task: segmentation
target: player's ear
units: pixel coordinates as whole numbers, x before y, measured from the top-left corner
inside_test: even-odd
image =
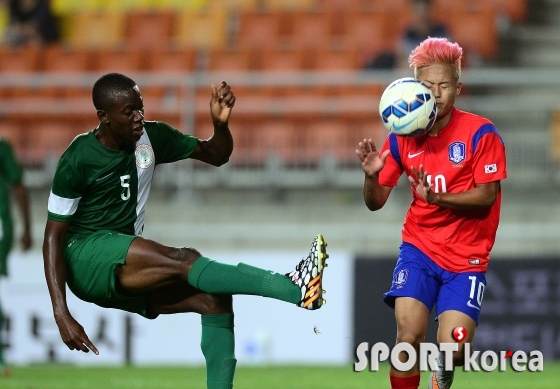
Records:
[[[97,116],[100,122],[102,122],[106,124],[108,123],[108,117],[107,113],[103,110],[97,110]]]
[[[456,95],[459,95],[461,91],[462,87],[462,82],[458,82],[457,85]]]

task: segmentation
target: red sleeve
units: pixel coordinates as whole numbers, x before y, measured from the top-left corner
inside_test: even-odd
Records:
[[[501,180],[507,178],[505,146],[501,137],[493,124],[485,124],[477,131],[473,137],[473,171],[475,183],[480,184],[492,182]]]
[[[379,184],[393,187],[397,185],[399,179],[403,172],[403,168],[401,162],[399,142],[396,135],[390,134],[385,140],[380,152],[381,154],[388,149],[391,151],[386,160],[385,165],[379,174]]]

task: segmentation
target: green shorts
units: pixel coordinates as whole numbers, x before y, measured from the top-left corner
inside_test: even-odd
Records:
[[[158,315],[147,314],[147,294],[142,294],[134,296],[126,296],[116,291],[116,269],[118,265],[125,263],[128,250],[136,236],[124,234],[108,230],[102,230],[88,235],[72,236],[65,242],[64,251],[67,267],[67,277],[66,281],[69,288],[76,296],[82,300],[93,303],[102,307],[119,309],[129,312],[138,314],[151,319]]]

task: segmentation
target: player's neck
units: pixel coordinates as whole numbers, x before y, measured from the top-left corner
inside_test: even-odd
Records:
[[[428,134],[430,135],[428,136],[438,136],[439,132],[445,128],[449,123],[450,122],[453,115],[454,109],[453,107],[445,116],[435,122],[433,126],[430,130]]]

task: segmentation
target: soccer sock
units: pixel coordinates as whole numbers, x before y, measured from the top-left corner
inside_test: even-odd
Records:
[[[234,315],[230,313],[225,313],[221,314],[207,314],[201,316],[202,329],[201,348],[206,361],[207,379],[207,389],[232,389],[233,385],[233,380],[236,366],[234,332]]]
[[[236,294],[255,295],[272,298],[296,304],[301,301],[301,290],[290,279],[283,274],[281,274],[240,263],[236,266],[227,264],[220,263],[205,257],[199,257],[193,264],[188,276],[188,283],[196,288],[208,293],[223,294]]]
[[[411,376],[405,377],[397,377],[390,374],[391,389],[418,389],[420,384],[420,374],[416,374]]]

